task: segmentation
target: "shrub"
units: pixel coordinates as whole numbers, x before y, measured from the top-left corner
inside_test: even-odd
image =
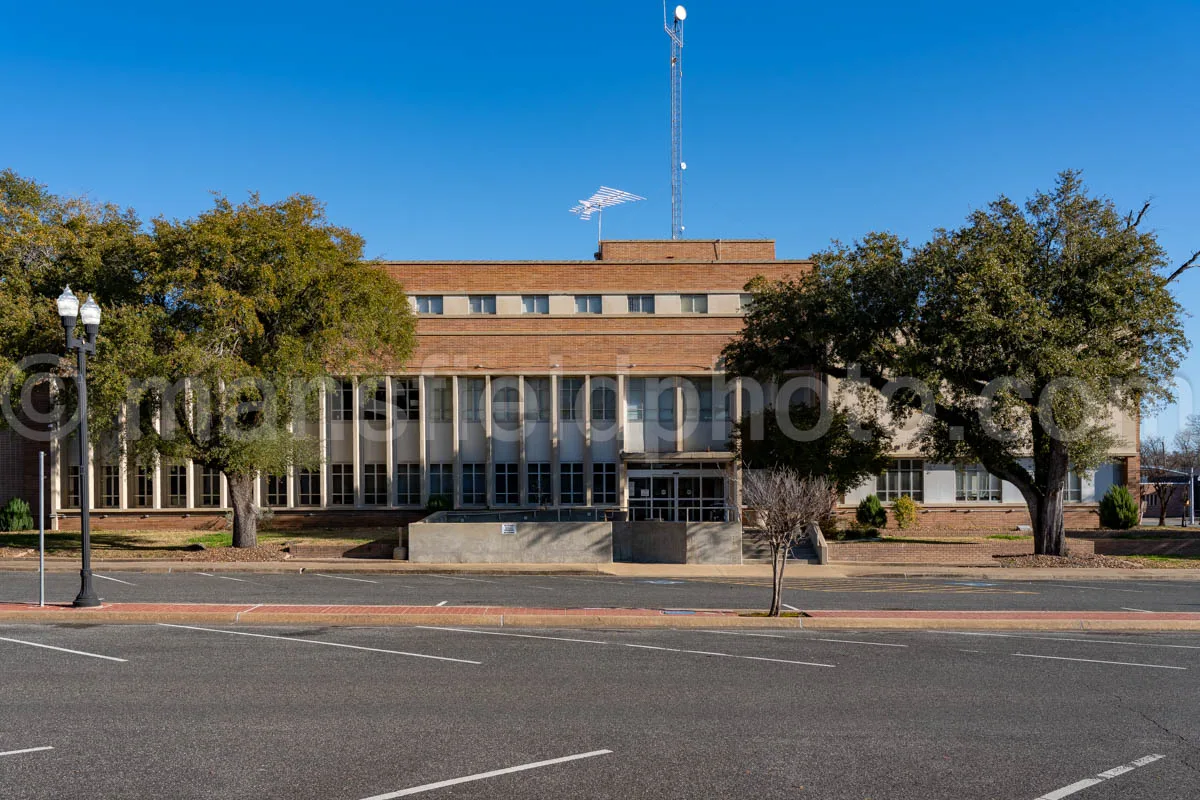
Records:
[[[30,530],[35,527],[35,522],[31,514],[31,509],[27,502],[19,498],[11,498],[0,511],[0,531],[19,531]]]
[[[1101,525],[1106,528],[1115,529],[1128,529],[1137,525],[1140,520],[1140,513],[1137,503],[1128,489],[1123,486],[1112,486],[1100,502],[1099,511]]]
[[[447,495],[431,495],[426,505],[426,511],[432,514],[441,511],[449,510],[452,505],[451,498]]]
[[[835,515],[831,514],[817,521],[818,525],[822,533],[826,539],[831,539],[836,537],[839,527],[839,520]]]
[[[920,510],[920,506],[909,496],[905,495],[897,498],[893,505],[892,514],[898,528],[904,530],[918,526],[918,514]]]
[[[873,494],[863,499],[858,505],[856,511],[856,520],[861,526],[871,528],[881,528],[886,527],[887,521],[886,511],[877,496]]]

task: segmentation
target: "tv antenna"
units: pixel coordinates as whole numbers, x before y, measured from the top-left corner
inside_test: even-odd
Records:
[[[664,28],[671,41],[671,97],[670,101],[671,137],[671,178],[672,208],[671,239],[676,240],[681,239],[684,229],[682,218],[683,193],[682,174],[687,165],[682,159],[681,145],[682,127],[682,73],[683,23],[687,16],[686,8],[680,4],[675,7],[673,21],[668,21],[666,0],[663,1]]]
[[[610,207],[626,203],[640,201],[646,198],[631,193],[605,186],[601,186],[592,196],[585,200],[581,200],[574,206],[569,209],[570,213],[577,214],[582,221],[589,221],[592,215],[596,213],[598,220],[598,243],[601,239],[602,227],[602,215],[604,208]]]

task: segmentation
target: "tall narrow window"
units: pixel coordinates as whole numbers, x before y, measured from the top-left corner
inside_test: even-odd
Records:
[[[586,499],[584,487],[584,479],[583,464],[578,462],[560,464],[560,482],[561,502],[565,505],[583,505]]]
[[[152,507],[154,502],[154,469],[150,467],[139,465],[136,470],[136,478],[135,505],[142,508]]]
[[[452,504],[454,499],[454,471],[453,464],[445,463],[429,465],[429,499],[438,498],[447,505]]]
[[[548,314],[549,310],[548,295],[522,295],[522,309],[524,314]]]
[[[333,505],[354,505],[353,465],[349,463],[336,463],[330,465],[331,485],[331,495],[330,500]]]
[[[600,314],[602,310],[602,300],[601,295],[575,295],[575,307],[576,313],[585,314]]]
[[[396,480],[397,494],[396,501],[398,505],[416,505],[420,504],[421,486],[421,474],[420,463],[399,463],[396,468]]]
[[[591,415],[593,421],[614,421],[616,417],[616,392],[611,386],[601,385],[592,388]]]
[[[167,467],[167,491],[166,506],[174,508],[183,508],[186,504],[186,483],[187,471],[186,466],[178,464],[172,464]]]
[[[463,505],[485,505],[487,501],[486,470],[486,465],[482,463],[468,463],[463,465]]]
[[[520,503],[519,463],[497,463],[494,468],[495,496],[495,502],[500,505],[516,505]]]
[[[80,466],[68,466],[67,485],[67,493],[66,506],[72,508],[79,508],[81,503],[81,488]]]
[[[547,506],[553,503],[550,464],[545,462],[529,462],[527,466],[527,480],[528,502],[532,505]]]
[[[297,501],[300,506],[320,506],[321,500],[320,471],[300,467],[298,471],[298,487]]]
[[[923,501],[923,482],[924,462],[916,459],[899,459],[893,461],[886,471],[877,478],[877,488],[876,493],[880,500],[887,502],[906,495],[919,502]]]
[[[453,400],[450,380],[445,378],[432,379],[430,385],[432,405],[431,416],[431,422],[451,422],[453,418]]]
[[[471,314],[479,314],[492,315],[496,314],[496,299],[495,295],[469,295],[469,310]]]
[[[550,387],[550,378],[526,378],[526,388],[524,416],[526,421],[544,421],[549,420],[551,412]]]
[[[708,296],[705,294],[685,294],[681,296],[681,309],[683,313],[692,314],[706,314],[708,311]]]
[[[627,418],[631,421],[640,421],[644,419],[645,409],[645,378],[630,378],[627,383]]]
[[[331,392],[331,410],[330,419],[336,421],[351,420],[353,412],[353,386],[352,381],[345,379],[336,379]]]
[[[287,503],[287,479],[286,475],[267,475],[267,505],[271,507],[286,507]]]
[[[363,399],[362,404],[362,420],[367,421],[386,421],[386,388],[381,381],[369,381],[362,384]]]
[[[658,397],[658,411],[657,415],[658,421],[663,427],[670,428],[674,427],[676,418],[675,401],[675,387],[671,386],[660,391]]]
[[[463,381],[463,420],[469,422],[482,422],[484,414],[484,393],[485,383],[483,378],[468,378]]]
[[[560,382],[560,420],[575,420],[580,418],[583,412],[582,403],[582,388],[585,380],[580,377],[563,377]]]
[[[107,464],[103,466],[103,505],[108,508],[117,508],[120,504],[120,469],[119,465]]]
[[[220,503],[220,481],[221,473],[217,468],[200,466],[200,490],[199,505],[203,507],[218,507]]]
[[[366,505],[385,505],[387,501],[387,481],[386,464],[380,463],[368,463],[363,465],[363,500]]]
[[[1082,502],[1082,477],[1076,470],[1072,469],[1068,471],[1067,482],[1064,495],[1064,502]]]
[[[416,420],[420,419],[419,406],[419,378],[405,378],[395,380],[393,391],[393,399],[396,410],[396,416],[398,420]]]
[[[519,393],[515,387],[506,386],[497,390],[494,397],[492,410],[494,420],[497,424],[506,428],[514,428],[519,420]]]
[[[655,313],[655,299],[654,295],[628,295],[628,307],[629,313],[636,313],[651,314]]]
[[[593,463],[593,505],[617,505],[617,464],[609,462]]]

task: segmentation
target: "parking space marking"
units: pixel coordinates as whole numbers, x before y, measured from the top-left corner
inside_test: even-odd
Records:
[[[472,582],[479,582],[483,583],[496,584],[501,583],[498,581],[488,580],[445,575],[430,573],[419,573],[425,576],[445,579]]]
[[[441,607],[445,606],[448,602],[447,600],[443,600],[436,604],[437,607]]]
[[[343,580],[347,581],[362,582],[374,584],[378,584],[378,581],[340,576],[316,573],[311,573],[318,577]]]
[[[96,573],[92,572],[94,578],[95,577],[101,579],[119,583],[130,586],[134,586],[138,585],[130,582]]]
[[[55,749],[51,746],[42,746],[40,747],[36,747],[10,751],[0,752],[0,757],[29,753],[52,750]]]
[[[447,787],[509,774],[610,754],[611,750],[604,749],[510,767],[458,778],[426,784],[394,792],[376,795],[363,800],[390,800]]]
[[[1101,591],[1107,591],[1131,593],[1147,593],[1143,590],[1124,589],[1108,587],[1100,587],[1084,585],[1056,583],[1052,585],[1069,588],[1087,589]]]
[[[908,648],[907,644],[887,643],[876,642],[857,640],[849,640],[825,638],[817,638],[816,641],[842,643],[864,645],[901,648]]]
[[[1163,754],[1153,754],[1135,760],[1127,764],[1116,767],[1097,774],[1093,777],[1087,778],[1040,796],[1034,800],[1059,800],[1084,789],[1098,784],[1107,780],[1132,771],[1164,758]]]
[[[1144,613],[1156,613],[1149,610],[1142,609],[1136,608],[1122,607],[1118,607],[1122,610]]]
[[[925,632],[935,634],[1024,639],[1073,642],[1095,644],[1111,644],[1133,646],[1168,648],[1175,649],[1193,649],[1200,650],[1200,645],[1189,645],[1133,641],[1089,639],[1080,638],[1041,636],[1018,634],[952,631],[931,631]]]
[[[196,572],[195,574],[204,576],[233,581],[242,582],[253,582],[245,579],[231,577],[227,576],[216,575],[208,573],[200,572]]]
[[[798,612],[801,610],[796,607],[785,603],[780,603],[783,607],[789,610]]]
[[[261,634],[246,632],[164,623],[157,623],[159,626],[190,630],[243,636],[314,644],[365,651],[399,655],[434,660],[477,665],[481,666],[482,662],[427,654],[391,650],[301,638]]]
[[[4,637],[0,637],[0,641],[4,641],[46,649],[73,654],[97,658],[116,662],[127,663],[126,659],[64,648],[28,641]]]
[[[783,639],[788,637],[782,635],[776,634],[755,633],[734,631],[714,630],[706,630],[700,629],[700,632],[716,634],[754,637],[771,638]]]
[[[486,635],[537,639],[581,643],[607,644],[607,642],[598,640],[589,640],[541,635],[523,634],[460,628],[418,625],[413,627],[422,629]]]
[[[1122,662],[1088,659],[1072,658],[1056,656],[1018,653],[1014,653],[1013,656],[1054,660],[1089,663],[1141,667],[1180,670],[1187,670],[1187,667],[1138,663],[1132,662]]]
[[[762,657],[730,654],[717,652],[701,651],[625,643],[624,647],[652,650],[733,658],[808,666],[833,668],[837,665],[821,663],[799,661]]]

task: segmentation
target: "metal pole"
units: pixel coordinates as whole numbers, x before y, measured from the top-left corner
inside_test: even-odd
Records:
[[[1196,480],[1194,467],[1189,467],[1189,514],[1190,518],[1189,525],[1195,527],[1195,484]]]
[[[45,607],[45,534],[44,515],[45,501],[44,497],[45,491],[45,451],[39,451],[39,490],[38,513],[39,541],[39,606]]]
[[[78,382],[80,425],[80,510],[82,557],[80,591],[72,604],[76,607],[98,607],[101,603],[93,587],[91,564],[90,541],[89,450],[87,421],[88,416],[86,376],[86,352],[82,344],[78,349],[78,361],[79,367]]]

